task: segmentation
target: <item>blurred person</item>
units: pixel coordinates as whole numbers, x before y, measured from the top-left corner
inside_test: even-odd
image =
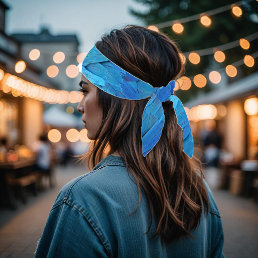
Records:
[[[82,75],[80,84],[83,97],[77,108],[81,114],[89,139],[93,141],[90,150],[82,157],[87,159],[91,171],[73,180],[62,188],[50,212],[46,226],[37,247],[36,257],[186,257],[224,257],[222,250],[223,244],[223,233],[221,217],[210,189],[204,180],[200,163],[193,155],[193,141],[190,126],[183,105],[173,93],[176,78],[180,75],[183,67],[177,46],[166,35],[138,26],[128,26],[123,29],[112,31],[95,44],[84,60],[80,69]]]

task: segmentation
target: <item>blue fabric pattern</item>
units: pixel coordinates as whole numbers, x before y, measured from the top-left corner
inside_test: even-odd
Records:
[[[105,92],[112,95],[123,99],[136,100],[150,98],[143,112],[141,133],[142,139],[142,153],[144,157],[150,152],[160,139],[165,121],[164,111],[161,103],[167,101],[172,101],[179,126],[183,129],[183,150],[191,159],[193,155],[193,139],[189,122],[182,103],[173,93],[175,85],[175,81],[173,80],[169,82],[167,86],[163,87],[152,87],[149,83],[145,82],[126,71],[111,61],[106,57],[94,46],[89,52],[79,67],[80,72],[93,84]]]

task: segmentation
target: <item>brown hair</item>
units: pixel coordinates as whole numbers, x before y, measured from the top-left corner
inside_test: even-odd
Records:
[[[157,222],[156,230],[153,236],[161,235],[162,240],[167,243],[182,236],[191,236],[190,231],[198,226],[203,208],[208,212],[208,195],[202,179],[203,175],[200,163],[194,156],[191,160],[183,151],[182,130],[177,123],[177,119],[171,101],[162,103],[165,115],[165,123],[160,140],[146,157],[142,156],[141,125],[143,111],[148,99],[134,101],[121,99],[110,95],[98,89],[99,102],[103,109],[103,120],[96,137],[92,144],[90,151],[86,153],[90,170],[103,159],[106,148],[110,149],[108,153],[118,152],[125,162],[128,170],[132,173],[135,179],[139,193],[139,201],[134,214],[141,203],[141,188],[145,191],[151,213],[148,233],[151,227],[154,214]],[[139,26],[128,26],[121,30],[113,30],[110,34],[103,36],[101,41],[96,42],[96,47],[113,62],[132,74],[155,87],[166,86],[168,82],[177,77],[181,72],[183,67],[177,46],[166,36]]]

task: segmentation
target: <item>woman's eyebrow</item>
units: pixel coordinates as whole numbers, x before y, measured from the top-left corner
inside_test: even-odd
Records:
[[[85,81],[81,80],[79,83],[79,86],[82,87],[83,87],[83,84],[87,85],[89,84]]]

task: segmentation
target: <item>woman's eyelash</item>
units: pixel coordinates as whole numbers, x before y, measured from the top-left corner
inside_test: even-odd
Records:
[[[88,93],[88,91],[82,88],[78,90],[84,94]]]

